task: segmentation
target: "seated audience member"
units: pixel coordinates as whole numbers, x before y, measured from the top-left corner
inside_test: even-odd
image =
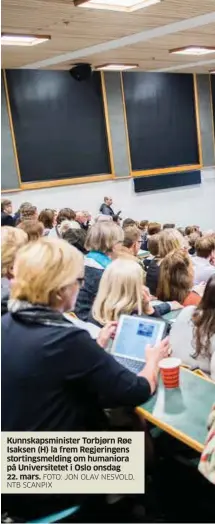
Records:
[[[125,218],[127,219],[123,220],[122,227],[124,229],[130,226],[137,226],[137,222],[134,220],[130,218]]]
[[[161,224],[156,222],[149,222],[148,225],[148,229],[147,236],[141,246],[141,249],[146,250],[148,250],[148,239],[155,234],[158,234],[161,230]]]
[[[99,210],[101,214],[113,216],[115,214],[111,206],[112,206],[113,201],[111,197],[104,197],[104,203],[101,205]]]
[[[197,308],[193,306],[184,308],[176,320],[171,331],[170,340],[172,351],[172,356],[181,358],[183,363],[195,368],[198,367],[204,372],[210,374],[212,379],[215,380],[215,274],[208,281],[202,298]]]
[[[185,229],[185,236],[189,237],[191,234],[196,232],[196,230],[195,226],[187,226]]]
[[[193,305],[199,305],[201,298],[197,291],[193,291],[194,277],[194,272],[191,257],[182,249],[171,251],[171,252],[165,256],[160,265],[157,293],[157,297],[159,300],[166,301],[175,300],[184,306]]]
[[[199,233],[195,232],[192,232],[187,238],[186,236],[189,246],[188,253],[192,256],[196,254],[196,249],[195,247],[196,243],[200,236]]]
[[[38,214],[37,207],[32,205],[30,205],[24,204],[21,209],[20,214],[19,225],[21,222],[30,221],[34,221],[38,219]]]
[[[151,262],[148,267],[146,278],[146,284],[150,291],[152,295],[156,296],[157,289],[161,262],[168,253],[175,249],[179,249],[185,246],[185,241],[183,236],[175,229],[167,229],[162,231],[156,236],[156,240],[158,240],[158,255],[155,256]]]
[[[152,260],[156,257],[158,257],[159,249],[159,234],[158,234],[150,237],[148,241],[148,249],[150,254],[144,260],[144,265],[146,272]]]
[[[143,273],[138,263],[132,260],[123,260],[117,259],[108,266],[104,272],[100,281],[98,292],[93,305],[92,310],[89,316],[89,320],[96,323],[100,327],[111,321],[118,321],[122,314],[133,315],[140,315],[160,316],[165,314],[174,309],[180,308],[180,305],[175,303],[161,304],[157,306],[153,306],[150,302],[150,295],[147,289],[143,284]]]
[[[11,201],[7,199],[3,199],[1,202],[1,225],[4,226],[11,226],[11,227],[15,226],[15,220],[13,216],[12,215],[12,203]]]
[[[89,213],[90,212],[84,211],[78,211],[76,214],[76,220],[78,224],[79,224],[81,228],[87,231],[89,229],[89,225],[90,223],[91,217]]]
[[[28,241],[37,241],[44,233],[44,228],[43,223],[38,221],[39,220],[25,220],[24,222],[20,222],[20,224],[16,227],[20,229],[21,229],[26,232],[26,233],[28,237]]]
[[[92,226],[87,235],[85,246],[88,252],[85,258],[85,281],[83,287],[81,288],[77,299],[75,311],[76,315],[82,320],[87,320],[90,311],[96,295],[101,277],[104,270],[111,262],[113,258],[116,258],[124,237],[123,229],[111,222],[98,222]]]
[[[124,238],[122,246],[122,252],[129,255],[136,257],[140,249],[141,241],[141,233],[139,229],[136,225],[132,225],[125,228],[124,229]]]
[[[23,202],[20,206],[18,210],[15,214],[14,217],[15,221],[15,225],[18,225],[20,221],[20,216],[23,208],[24,209],[26,207],[31,207],[32,204],[29,202]]]
[[[9,296],[10,290],[11,279],[13,278],[13,268],[16,254],[20,247],[27,243],[28,239],[27,234],[23,230],[9,226],[5,226],[1,228],[1,293],[1,316],[7,312],[7,304]]]
[[[192,257],[192,260],[194,268],[194,284],[198,284],[202,282],[207,282],[211,275],[215,275],[215,238],[208,236],[204,236],[198,238],[195,244],[196,256]]]
[[[38,220],[43,223],[44,227],[44,236],[48,235],[50,231],[56,224],[56,220],[55,211],[52,209],[45,209],[41,211],[39,215]]]
[[[175,228],[175,224],[173,223],[167,223],[163,225],[163,230],[168,229],[174,229]]]
[[[113,217],[109,215],[100,214],[96,216],[95,219],[95,223],[98,222],[108,222],[113,221]]]
[[[71,220],[64,220],[59,224],[58,229],[58,233],[60,238],[62,238],[62,237],[65,233],[67,231],[70,229],[80,230],[81,228],[77,221]]]
[[[160,358],[167,356],[169,348],[168,338],[161,342],[157,348],[148,348],[146,354],[146,365],[138,377],[122,366],[96,343],[85,330],[79,328],[66,320],[63,313],[74,308],[79,288],[84,277],[84,267],[82,254],[63,240],[44,237],[37,242],[29,244],[19,251],[14,266],[14,278],[9,305],[9,313],[2,318],[2,431],[9,431],[57,431],[96,431],[109,429],[109,421],[103,409],[114,406],[134,407],[146,401],[154,391],[157,383],[158,365]],[[106,342],[103,337],[104,348],[114,330],[111,323],[106,333]]]
[[[87,250],[85,248],[86,236],[87,236],[86,232],[82,229],[76,229],[70,228],[64,233],[63,234],[63,239],[67,241],[69,244],[74,246],[75,247],[84,254],[87,254]]]
[[[141,220],[139,224],[139,228],[141,232],[141,240],[142,240],[141,244],[141,248],[142,250],[142,246],[146,245],[145,244],[146,238],[147,240],[148,228],[148,222],[149,224],[148,220]]]
[[[120,250],[119,256],[123,258],[129,258],[134,260],[138,262],[142,269],[144,273],[144,279],[145,277],[145,271],[143,261],[137,258],[138,253],[140,249],[141,243],[141,233],[137,226],[136,225],[132,225],[125,228],[124,229],[124,238],[121,249]]]
[[[64,208],[59,211],[59,212],[56,219],[56,225],[51,229],[49,233],[49,237],[56,237],[60,238],[59,227],[62,222],[66,220],[69,221],[75,221],[76,215],[76,214],[72,209],[68,208]]]

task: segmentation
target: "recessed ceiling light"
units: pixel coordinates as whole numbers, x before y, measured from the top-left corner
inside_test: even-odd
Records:
[[[131,12],[159,3],[164,0],[74,0],[74,5],[80,7],[90,8],[95,9],[112,10],[116,11]]]
[[[112,71],[121,71],[125,70],[134,69],[138,67],[138,65],[136,64],[131,65],[125,64],[105,64],[103,65],[97,66],[93,69],[97,70]]]
[[[195,46],[187,46],[187,47],[176,49],[170,50],[169,53],[173,54],[190,55],[194,55],[199,56],[208,54],[213,53],[215,52],[215,47],[211,47]]]
[[[47,41],[52,37],[48,36],[42,36],[28,35],[8,34],[5,33],[1,34],[1,45],[6,46],[32,46],[40,44]]]

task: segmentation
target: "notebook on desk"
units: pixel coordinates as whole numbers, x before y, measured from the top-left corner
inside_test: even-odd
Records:
[[[131,371],[137,374],[142,370],[145,364],[145,349],[148,343],[149,345],[154,346],[164,338],[166,331],[166,323],[161,319],[145,317],[122,315],[120,318],[116,334],[112,348],[112,353],[114,357],[118,362]]]

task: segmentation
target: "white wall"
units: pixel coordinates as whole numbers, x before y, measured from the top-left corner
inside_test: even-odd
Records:
[[[15,211],[23,201],[28,201],[37,206],[39,210],[48,207],[55,208],[70,207],[75,210],[86,209],[92,212],[93,215],[97,214],[104,196],[112,196],[114,202],[113,207],[116,212],[122,209],[122,217],[131,217],[138,220],[145,219],[159,221],[163,223],[168,222],[174,222],[179,226],[183,226],[191,224],[198,224],[203,229],[215,228],[215,169],[205,169],[202,173],[202,184],[197,186],[184,187],[176,189],[161,190],[152,192],[135,194],[132,180],[121,180],[61,187],[46,189],[19,192],[12,194],[10,193],[2,195],[11,199],[14,205]]]

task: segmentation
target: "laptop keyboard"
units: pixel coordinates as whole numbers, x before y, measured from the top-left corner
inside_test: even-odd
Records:
[[[116,356],[113,357],[122,365],[134,373],[137,374],[143,369],[144,365],[144,363],[139,361],[124,357]]]

